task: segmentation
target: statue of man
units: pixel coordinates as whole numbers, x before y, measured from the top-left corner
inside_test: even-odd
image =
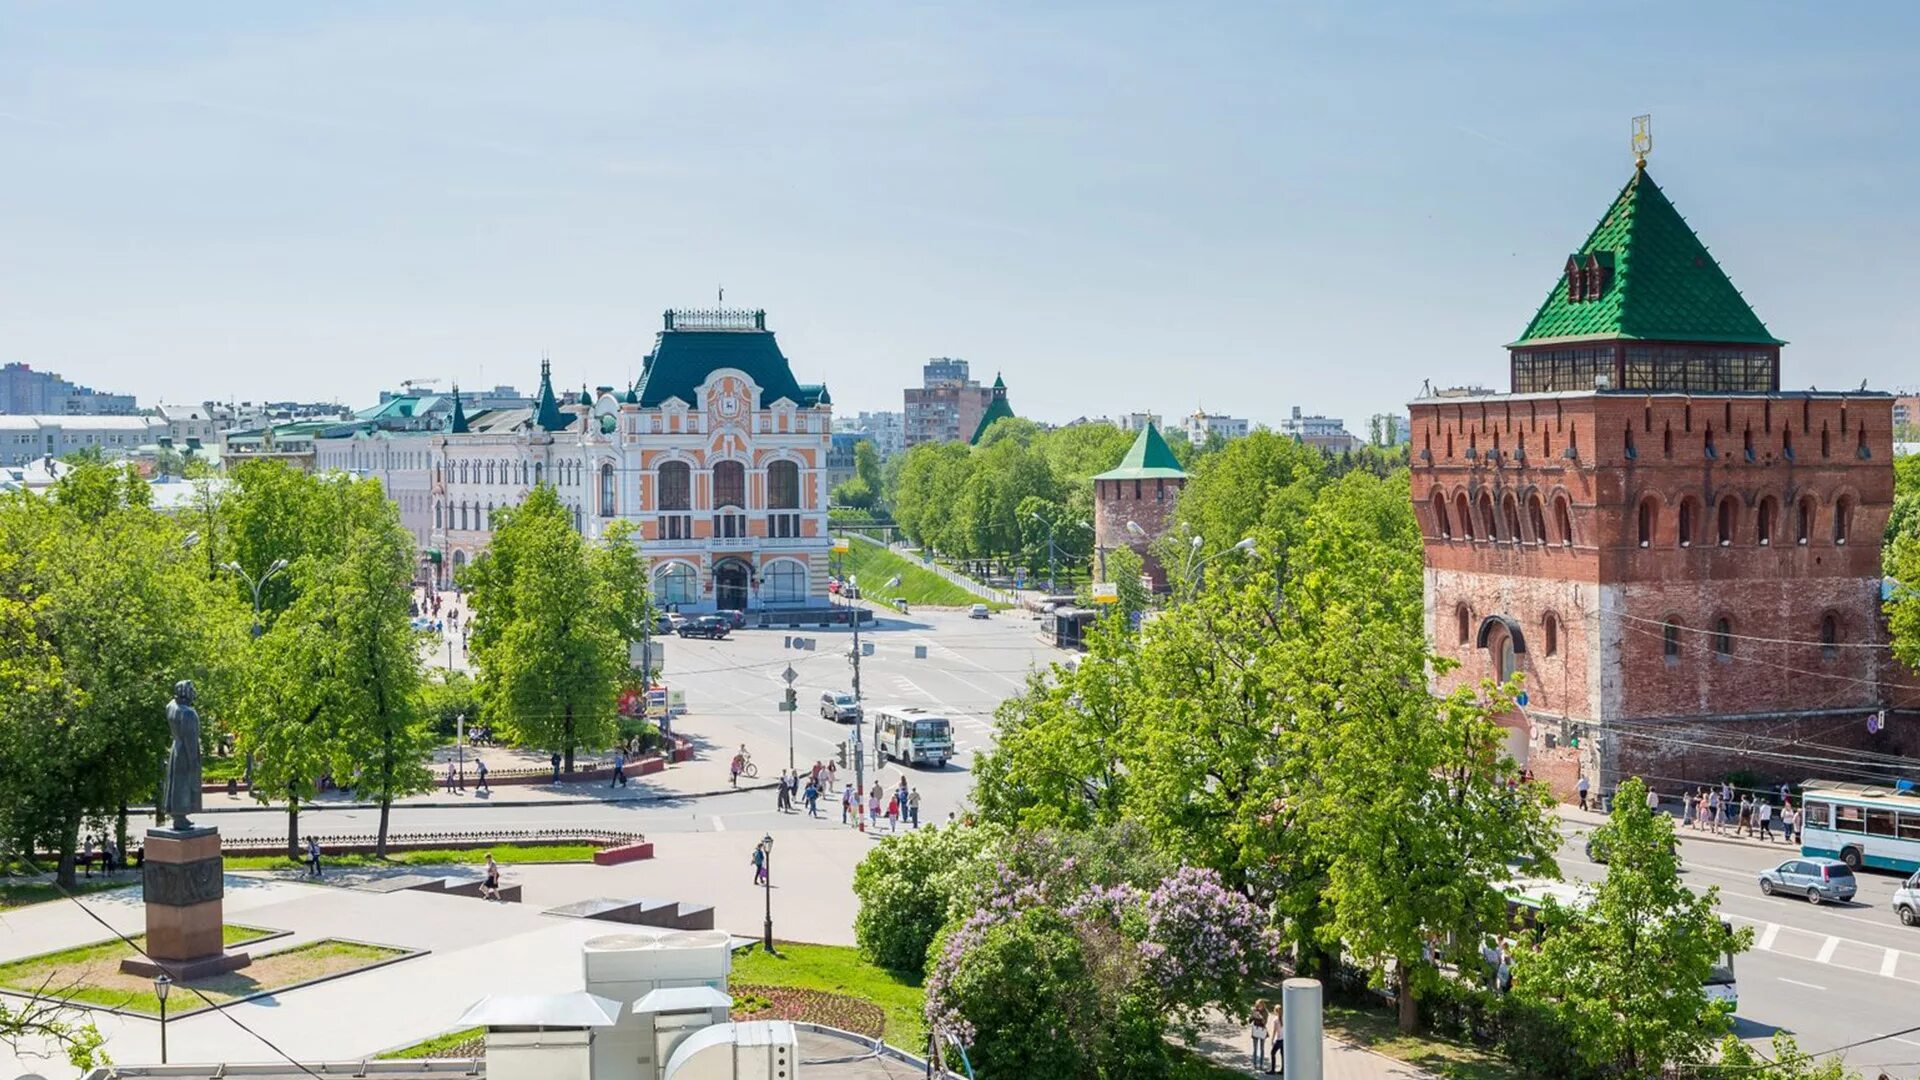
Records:
[[[202,754],[199,716],[193,705],[196,695],[193,683],[187,679],[176,683],[166,713],[172,740],[168,756],[166,777],[160,811],[172,816],[172,826],[176,831],[192,828],[188,815],[202,810]]]

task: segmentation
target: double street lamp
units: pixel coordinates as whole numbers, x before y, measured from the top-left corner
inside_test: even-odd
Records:
[[[276,575],[286,570],[288,566],[287,560],[283,558],[274,561],[257,579],[246,571],[236,560],[223,564],[223,568],[240,576],[250,586],[253,606],[252,636],[258,638],[263,631],[260,618],[262,589]]]

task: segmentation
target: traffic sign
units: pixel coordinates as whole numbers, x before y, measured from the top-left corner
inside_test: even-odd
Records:
[[[786,684],[790,686],[797,681],[798,676],[796,671],[789,665],[783,672],[781,677]]]
[[[1525,691],[1521,691],[1516,695],[1515,700],[1516,705],[1523,708],[1529,704],[1529,696]]]
[[[1119,599],[1116,583],[1095,583],[1091,590],[1091,598],[1095,603],[1108,604],[1116,603]]]
[[[797,702],[782,699],[778,704],[778,711],[787,712],[793,712],[797,711]]]

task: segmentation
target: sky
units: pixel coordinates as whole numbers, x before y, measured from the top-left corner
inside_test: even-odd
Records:
[[[1784,387],[1913,386],[1920,272],[1920,81],[1913,78],[1920,6],[1889,3],[1113,3],[354,4],[0,2],[0,357],[155,401],[302,399],[365,404],[406,377],[531,389],[544,353],[562,386],[623,384],[634,376],[667,307],[762,307],[801,380],[828,382],[839,413],[897,408],[928,356],[965,357],[984,381],[1002,371],[1016,413],[1054,422],[1146,408],[1178,416],[1199,408],[1274,423],[1292,407],[1346,418],[1352,431],[1433,383],[1505,386],[1505,353],[1631,170],[1630,117],[1653,114],[1651,172],[1786,348]]]

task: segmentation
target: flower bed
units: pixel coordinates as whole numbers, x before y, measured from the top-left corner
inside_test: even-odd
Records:
[[[878,1005],[850,996],[805,988],[735,983],[729,989],[735,1001],[729,1018],[738,1021],[767,1020],[773,1019],[810,1022],[878,1038],[884,1034],[886,1014]]]

